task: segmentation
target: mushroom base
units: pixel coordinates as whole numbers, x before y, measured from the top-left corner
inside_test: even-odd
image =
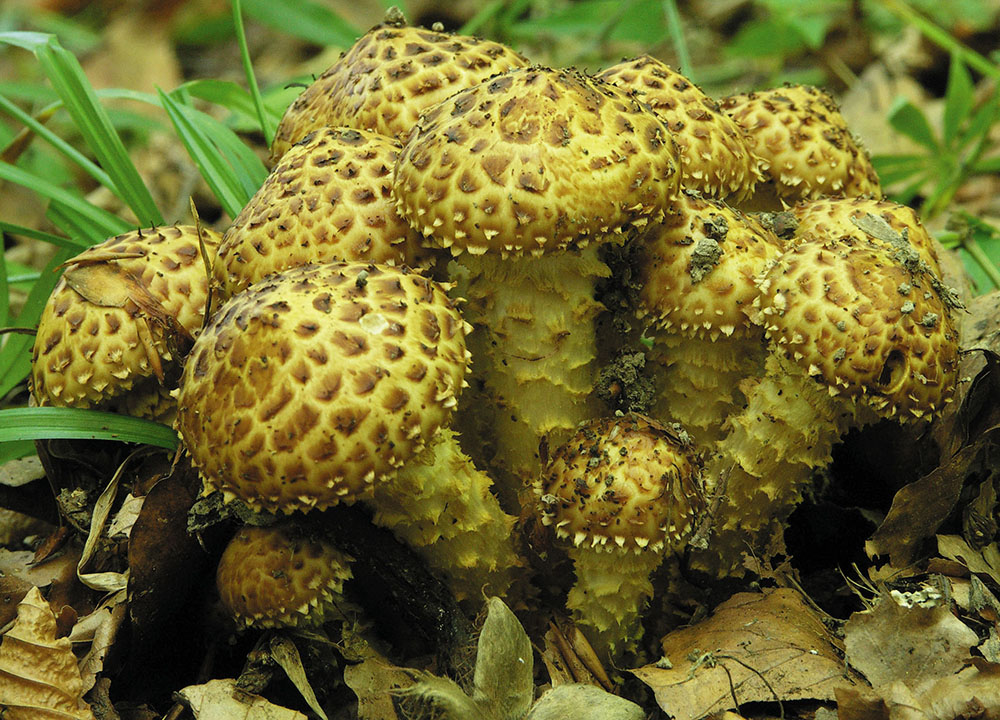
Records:
[[[512,582],[515,568],[520,565],[512,530],[516,518],[504,513],[490,490],[493,481],[475,466],[459,447],[455,433],[442,428],[418,456],[401,467],[394,478],[377,484],[372,499],[376,524],[388,528],[423,557],[429,566],[445,575],[457,598],[478,604],[485,595],[504,595]]]
[[[635,552],[614,549],[579,546],[567,551],[574,562],[577,581],[567,597],[567,607],[571,612],[597,653],[604,659],[613,659],[633,649],[642,635],[641,612],[654,591],[650,576],[663,560],[662,554],[653,551]]]
[[[475,329],[468,346],[482,354],[474,359],[474,372],[489,402],[498,407],[494,422],[496,453],[493,462],[520,480],[533,479],[540,469],[538,446],[544,436],[551,445],[557,444],[581,422],[594,414],[590,397],[595,381],[596,340],[593,320],[602,307],[593,299],[595,279],[609,276],[609,268],[598,259],[595,245],[578,252],[564,252],[540,257],[502,258],[487,254],[479,256],[465,254],[452,263],[452,276],[460,282],[456,292],[468,300],[463,313]]]

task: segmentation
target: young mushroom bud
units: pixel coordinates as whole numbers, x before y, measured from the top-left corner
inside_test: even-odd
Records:
[[[373,131],[385,136],[402,138],[414,127],[421,112],[457,91],[504,71],[530,64],[524,57],[502,44],[473,37],[433,31],[416,27],[380,25],[368,31],[294,101],[280,122],[271,150],[271,159],[274,163],[294,144],[312,132],[326,126],[343,126]]]
[[[641,635],[641,611],[654,590],[649,577],[667,554],[680,552],[697,525],[705,504],[700,484],[700,460],[683,433],[640,415],[631,414],[620,417],[594,420],[582,425],[568,441],[555,450],[535,487],[542,523],[554,528],[557,537],[572,541],[568,551],[574,562],[577,580],[568,597],[567,605],[598,653],[612,659],[632,648]]]
[[[290,521],[270,527],[244,527],[232,538],[223,553],[217,571],[216,578],[220,601],[239,626],[263,628],[286,627],[316,627],[330,620],[342,618],[355,609],[343,596],[345,582],[350,581],[352,558],[336,548],[327,540],[310,536]]]
[[[65,263],[66,270],[55,287],[40,318],[32,356],[32,392],[39,405],[105,409],[171,423],[177,406],[168,394],[175,386],[183,358],[202,325],[209,285],[199,243],[213,254],[221,238],[212,230],[190,226],[175,226],[132,231],[109,239],[86,250]]]
[[[477,373],[497,406],[497,462],[515,481],[504,490],[507,500],[520,495],[539,470],[538,444],[545,435],[555,445],[592,413],[589,396],[594,384],[596,343],[593,319],[600,308],[593,298],[595,280],[610,273],[597,256],[596,246],[659,218],[678,190],[679,174],[674,143],[664,122],[622,89],[575,72],[535,67],[510,71],[462,91],[424,113],[400,155],[393,186],[401,214],[435,246],[449,248],[457,258],[451,267],[469,304],[462,309],[476,328]]]
[[[395,140],[370,132],[343,128],[322,128],[290,148],[225,233],[214,266],[217,307],[227,299],[267,275],[300,265],[338,261],[416,265],[428,254],[419,247],[420,236],[397,214],[391,192],[392,173],[400,147]]]
[[[178,399],[178,430],[207,490],[220,489],[226,499],[237,497],[253,508],[288,513],[363,501],[374,508],[376,522],[388,526],[450,580],[457,594],[478,600],[484,585],[502,593],[517,562],[510,533],[513,519],[503,513],[489,490],[492,481],[472,465],[446,427],[464,382],[468,359],[464,340],[466,325],[442,286],[408,269],[382,265],[333,263],[295,268],[268,276],[231,299],[218,311],[195,344],[185,368]],[[468,547],[480,550],[470,558]]]
[[[787,85],[779,88],[729,96],[721,101],[722,108],[746,132],[753,151],[765,161],[769,178],[741,208],[757,210],[782,210],[783,205],[826,195],[882,197],[882,193],[878,177],[865,150],[852,135],[835,101],[824,90],[804,85]]]
[[[770,348],[763,377],[744,385],[748,406],[731,420],[731,430],[706,470],[709,481],[728,476],[711,546],[695,563],[721,573],[739,572],[741,556],[748,549],[764,559],[781,550],[781,526],[798,501],[814,470],[830,463],[833,446],[847,430],[887,418],[901,422],[932,419],[953,399],[958,367],[958,337],[946,297],[939,296],[937,278],[922,269],[915,272],[898,263],[891,252],[879,244],[850,238],[838,241],[807,241],[786,251],[761,280],[754,320],[764,327]]]
[[[654,342],[649,354],[654,364],[657,398],[651,414],[658,418],[676,420],[692,433],[699,444],[707,445],[722,437],[724,421],[743,404],[739,381],[762,374],[765,352],[762,329],[750,322],[747,313],[759,292],[754,279],[782,254],[782,246],[776,235],[754,219],[722,203],[685,191],[663,220],[632,241],[639,244],[643,259],[639,267],[638,314],[652,327],[645,332]]]
[[[665,121],[678,148],[681,164],[682,186],[719,199],[730,197],[737,201],[745,199],[764,178],[761,168],[762,162],[753,152],[743,130],[727,115],[722,112],[717,102],[706,95],[699,87],[661,61],[646,54],[614,65],[599,73],[596,77],[633,92],[639,100],[647,104]]]

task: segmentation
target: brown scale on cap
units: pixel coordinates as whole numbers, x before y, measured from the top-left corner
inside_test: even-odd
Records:
[[[867,241],[841,242],[810,241],[790,249],[769,271],[761,283],[759,322],[765,327],[768,340],[776,350],[829,388],[831,393],[864,398],[880,415],[905,419],[936,414],[950,401],[954,392],[958,366],[957,332],[949,310],[934,288],[927,273],[911,273],[882,248]]]
[[[436,245],[449,248],[455,253],[535,254],[581,246],[659,216],[676,194],[680,182],[676,149],[664,122],[620,88],[576,72],[535,67],[510,71],[460,92],[425,112],[401,153],[393,186],[401,214]]]
[[[311,132],[325,126],[344,126],[373,131],[390,137],[405,137],[424,110],[462,89],[508,69],[528,66],[527,59],[502,44],[473,37],[432,31],[416,27],[379,25],[365,34],[298,97],[286,112],[278,128],[271,150],[271,158],[274,163],[294,144]]]
[[[326,540],[310,537],[289,523],[268,527],[244,527],[233,537],[223,553],[217,571],[216,582],[222,604],[239,625],[262,628],[283,627],[314,627],[342,615],[350,606],[342,597],[345,582],[351,579],[351,557],[339,551]]]
[[[801,85],[789,85],[779,88],[729,96],[721,101],[721,106],[746,132],[754,152],[766,162],[771,188],[779,202],[764,209],[780,209],[781,202],[793,203],[799,200],[829,195],[882,197],[879,180],[866,152],[852,136],[836,103],[827,93],[814,87]]]
[[[747,314],[759,292],[755,278],[782,254],[782,244],[774,233],[752,218],[719,202],[685,191],[661,223],[654,224],[639,240],[646,258],[639,269],[638,314],[653,328],[646,333],[655,341],[649,354],[657,373],[656,383],[659,390],[652,415],[682,423],[700,442],[705,443],[721,438],[724,420],[740,405],[739,381],[760,373],[765,355],[761,330],[752,324]]]
[[[419,249],[420,236],[397,214],[391,192],[392,172],[400,147],[396,141],[374,133],[343,128],[323,128],[289,149],[225,234],[214,268],[216,286],[220,289],[220,303],[268,274],[304,264],[343,261],[415,265],[426,252]]]
[[[612,659],[641,636],[640,616],[643,604],[654,593],[649,578],[666,554],[679,552],[692,534],[706,505],[700,486],[701,461],[683,431],[663,425],[643,416],[631,414],[622,417],[595,419],[581,426],[568,441],[555,450],[535,488],[542,523],[553,527],[558,537],[573,541],[569,553],[574,561],[577,578],[566,602],[598,651]]]
[[[104,408],[169,421],[175,408],[168,396],[184,353],[201,328],[209,284],[195,226],[176,226],[132,231],[91,247],[67,262],[65,271],[49,299],[40,320],[32,357],[32,392],[40,405]],[[220,240],[218,233],[201,228],[201,238],[209,252],[214,252]]]
[[[885,241],[873,234],[872,229],[865,231],[867,215],[873,216],[876,222],[883,221],[898,239],[896,246],[890,246],[893,252],[907,252],[911,247],[936,275],[941,276],[936,242],[923,226],[915,211],[909,207],[886,200],[853,197],[849,198],[825,198],[798,203],[790,210],[798,222],[794,238],[836,239],[849,237],[864,241]],[[903,257],[903,265],[908,262]]]
[[[621,62],[599,73],[596,77],[634,92],[639,100],[647,104],[665,121],[678,148],[678,153],[682,160],[682,185],[714,197],[724,198],[730,196],[740,200],[751,194],[756,184],[764,179],[760,159],[755,156],[741,128],[719,108],[719,104],[688,79],[659,60],[645,55]]]
[[[449,418],[466,371],[465,324],[441,286],[405,268],[339,263],[295,268],[267,277],[233,298],[218,311],[193,348],[185,369],[178,400],[178,430],[208,489],[217,488],[257,509],[286,512],[324,508],[371,494],[372,486],[418,452]]]

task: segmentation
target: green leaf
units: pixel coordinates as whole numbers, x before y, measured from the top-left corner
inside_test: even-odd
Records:
[[[261,162],[228,128],[203,113],[183,104],[159,90],[160,101],[174,125],[177,133],[206,182],[210,186],[223,208],[234,219],[267,175],[266,170]]]
[[[147,420],[101,411],[73,408],[37,407],[0,410],[0,442],[9,442],[55,438],[113,440],[153,445],[170,450],[176,449],[178,445],[178,436],[171,427]]]
[[[38,59],[46,75],[61,98],[75,125],[111,181],[110,189],[129,206],[143,225],[163,224],[163,218],[128,154],[125,147],[76,58],[62,47],[54,36],[35,33],[10,32],[0,34],[0,41],[31,50]]]
[[[7,462],[36,454],[36,447],[34,441],[19,441],[15,442],[0,443],[0,466]]]
[[[806,45],[802,36],[781,19],[773,18],[743,25],[726,45],[725,54],[730,57],[758,58],[779,56],[783,57],[791,55],[806,49]]]
[[[8,277],[8,269],[4,252],[0,252],[0,327],[8,327],[10,320],[9,316],[10,304],[10,291]]]
[[[926,155],[876,155],[872,157],[872,162],[883,186],[889,186],[905,180],[919,173],[926,173],[930,164],[930,160]]]
[[[900,97],[895,101],[890,109],[888,118],[891,126],[899,132],[935,153],[940,152],[940,146],[923,111],[907,99]]]
[[[974,102],[974,88],[970,73],[958,54],[953,52],[950,59],[949,77],[946,91],[942,122],[943,130],[943,143],[949,147],[957,136],[963,123],[969,116],[972,111]]]
[[[262,23],[280,31],[320,45],[347,48],[363,33],[328,8],[311,0],[243,0],[243,6],[247,14]]]
[[[234,23],[242,62],[248,86],[258,120],[260,129],[265,139],[265,143],[269,148],[272,143],[275,130],[265,110],[264,104],[253,68],[246,39],[242,13],[242,0],[231,0]]]

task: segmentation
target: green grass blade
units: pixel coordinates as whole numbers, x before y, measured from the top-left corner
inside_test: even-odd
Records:
[[[34,340],[33,335],[13,334],[6,337],[0,350],[0,398],[4,398],[25,379],[30,371],[31,351]],[[60,250],[51,259],[32,288],[20,312],[11,327],[34,328],[37,324],[46,303],[60,275],[56,268],[72,256],[70,251]]]
[[[261,130],[264,136],[266,144],[269,148],[273,140],[275,130],[269,121],[255,75],[247,44],[242,12],[242,0],[232,0],[232,12],[242,64]]]
[[[7,327],[10,322],[9,312],[10,308],[10,290],[8,278],[8,269],[4,252],[0,252],[0,327]]]
[[[38,59],[45,73],[62,100],[74,123],[112,182],[108,187],[130,207],[143,225],[163,224],[163,218],[128,154],[125,147],[76,58],[62,47],[54,36],[36,33],[0,32],[0,41],[30,49]]]
[[[675,0],[663,0],[663,7],[668,31],[680,65],[679,71],[693,82],[697,82],[692,60],[684,34],[681,18]]]
[[[191,96],[222,106],[235,115],[245,118],[255,118],[257,112],[252,97],[245,89],[233,82],[213,79],[199,79],[186,82],[177,89]],[[265,100],[264,109],[269,123],[276,125],[281,118],[282,111],[270,106]]]
[[[0,220],[0,232],[17,235],[38,240],[61,247],[76,248],[82,249],[86,247],[81,241],[63,237],[12,223],[7,222]]]
[[[940,151],[940,146],[923,111],[911,102],[903,98],[899,98],[890,109],[888,117],[890,125],[896,130],[936,154]]]
[[[55,438],[112,440],[153,445],[170,450],[176,449],[178,445],[177,434],[171,427],[147,420],[101,411],[73,408],[38,407],[34,408],[13,408],[0,410],[0,442],[12,442]]]
[[[942,119],[943,139],[945,145],[949,147],[958,135],[960,127],[969,116],[972,111],[974,103],[974,88],[972,79],[959,54],[953,52],[950,59],[949,76],[947,85]]]
[[[205,181],[213,191],[223,208],[234,219],[250,196],[242,180],[227,161],[221,154],[219,149],[198,125],[194,119],[195,111],[179,102],[160,90],[160,100],[175,128],[178,135]]]
[[[884,186],[889,186],[926,171],[930,161],[926,155],[907,154],[909,155],[877,155],[872,157],[872,162],[881,181]]]
[[[93,226],[101,228],[103,237],[109,237],[127,231],[131,226],[120,218],[88,202],[82,198],[48,181],[11,164],[0,162],[0,179],[25,187],[49,199],[71,209],[89,221]]]
[[[249,16],[262,23],[280,31],[320,45],[347,48],[362,34],[359,30],[328,8],[311,0],[243,0],[243,7]]]
[[[491,2],[486,3],[478,12],[459,28],[458,34],[467,35],[474,35],[478,32],[504,9],[507,0],[491,0]]]

